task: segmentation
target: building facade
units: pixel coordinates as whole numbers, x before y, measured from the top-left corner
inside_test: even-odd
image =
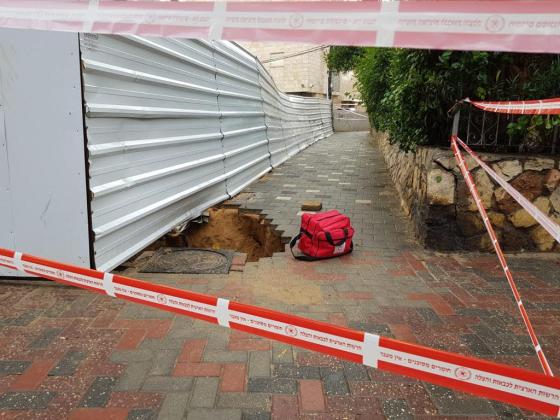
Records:
[[[328,46],[300,43],[266,42],[245,42],[240,45],[257,57],[273,77],[279,89],[284,92],[304,96],[312,96],[327,97],[329,74],[324,56],[328,51]],[[331,73],[331,92],[333,101],[336,106],[352,107],[361,102],[359,94],[354,86],[355,80],[353,73]]]

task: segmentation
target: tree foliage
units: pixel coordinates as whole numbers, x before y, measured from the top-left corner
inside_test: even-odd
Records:
[[[347,72],[353,69],[359,59],[363,56],[365,49],[360,47],[332,46],[326,55],[325,60],[330,71]]]
[[[397,143],[405,150],[414,149],[417,144],[446,144],[450,129],[450,121],[447,113],[457,100],[467,97],[480,100],[510,100],[533,99],[560,96],[560,61],[557,55],[537,54],[521,54],[482,52],[468,52],[367,48],[343,63],[352,63],[358,81],[357,85],[368,111],[372,125],[375,129],[387,132],[391,141]],[[508,129],[510,133],[520,132],[541,122],[543,129],[551,128],[556,124],[546,119],[531,121],[514,122]]]

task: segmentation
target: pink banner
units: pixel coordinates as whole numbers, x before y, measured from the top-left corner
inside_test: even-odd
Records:
[[[257,41],[288,41],[340,45],[353,45],[442,49],[511,51],[560,53],[560,1],[407,1],[379,2],[375,1],[255,2],[182,2],[93,0],[0,0],[0,27],[120,34]]]

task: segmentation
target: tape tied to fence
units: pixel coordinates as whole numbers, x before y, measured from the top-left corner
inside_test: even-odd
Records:
[[[510,51],[560,53],[560,5],[556,0],[506,1],[464,1],[436,0],[383,2],[377,1],[251,2],[229,1],[185,1],[167,2],[150,0],[128,1],[100,0],[0,0],[0,27],[148,36],[218,39],[247,41],[296,41],[336,45],[356,45],[413,48]]]
[[[560,115],[560,98],[554,98],[538,100],[514,101],[473,101],[466,97],[462,102],[468,103],[482,110],[490,112],[514,115]]]
[[[367,333],[258,307],[116,275],[109,277],[103,272],[82,268],[0,248],[0,265],[5,267],[84,289],[173,312],[264,337],[369,366],[500,401],[548,415],[558,416],[560,412],[560,379],[523,369],[429,348]]]

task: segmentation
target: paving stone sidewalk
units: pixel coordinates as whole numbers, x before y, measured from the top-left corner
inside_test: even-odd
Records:
[[[228,205],[259,212],[267,216],[282,234],[285,241],[299,232],[301,216],[301,206],[305,200],[321,200],[324,210],[337,209],[350,217],[357,233],[354,243],[357,247],[396,248],[402,249],[408,247],[412,237],[409,223],[399,209],[398,199],[381,154],[370,143],[369,132],[336,133],[328,139],[317,143],[310,148],[292,158],[255,183],[246,188],[242,194],[227,202]]]
[[[0,418],[5,419],[294,419],[365,419],[537,417],[534,413],[380,371],[139,305],[43,281],[1,282],[0,288]],[[307,263],[294,261],[287,252],[244,265],[244,270],[224,275],[140,274],[129,268],[124,274],[180,288],[207,293],[443,349],[539,370],[537,361],[496,258],[489,254],[438,254],[420,249],[412,242],[379,153],[364,134],[338,134],[321,141],[246,190],[262,201],[262,211],[287,232],[297,221],[298,201],[305,197],[300,191],[319,190],[326,208],[344,209],[358,226],[358,244],[353,255],[326,261]],[[536,330],[556,374],[560,372],[560,264],[557,257],[522,255],[510,257],[510,265]],[[351,191],[338,192],[339,182],[350,182]],[[354,164],[341,165],[337,157],[356,158]],[[337,176],[340,181],[324,181],[317,175]],[[300,172],[300,164],[317,167]],[[256,200],[240,204],[252,209]],[[292,200],[270,200],[274,196]],[[356,171],[345,176],[344,169]]]

